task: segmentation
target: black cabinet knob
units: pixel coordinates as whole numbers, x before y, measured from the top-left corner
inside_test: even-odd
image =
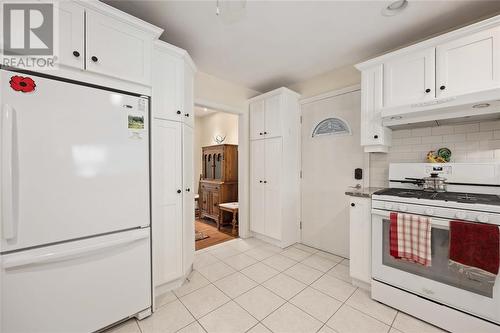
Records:
[[[378,135],[374,135],[374,137],[373,135],[374,139],[378,139]]]
[[[267,183],[267,181],[264,181],[264,183]]]
[[[75,57],[79,57],[80,55],[80,53],[79,52],[75,50],[74,52],[73,50],[73,54]]]
[[[175,112],[179,115],[182,113],[180,112],[182,111],[178,110]]]
[[[445,90],[446,88],[446,86],[442,85],[441,87],[440,85],[440,90]]]
[[[262,131],[261,133],[260,131],[259,135],[263,135]]]
[[[186,191],[189,192],[190,192],[190,188],[187,188]]]
[[[428,88],[424,91],[427,93],[428,93],[432,90]]]
[[[185,117],[189,117],[189,113],[187,113],[186,112]]]
[[[260,179],[259,183],[263,183],[262,179],[261,181]]]
[[[179,189],[177,191],[177,193],[181,194],[179,193],[183,192]]]
[[[265,131],[264,134],[268,134],[269,133]]]
[[[351,207],[354,207],[355,205],[355,203],[351,203]]]
[[[98,62],[98,58],[96,56],[92,56],[91,59],[93,62]]]

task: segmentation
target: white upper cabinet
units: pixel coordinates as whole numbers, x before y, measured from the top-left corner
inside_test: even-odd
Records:
[[[393,58],[383,64],[384,70],[383,76],[384,78],[384,84],[383,88],[384,94],[384,107],[389,107],[410,104],[434,99],[435,85],[435,48],[429,48],[424,50]]]
[[[83,70],[85,66],[84,39],[84,19],[85,13],[84,8],[69,1],[59,1],[55,6],[59,19],[59,25],[64,28],[59,29],[59,51],[58,64],[63,67],[68,67]]]
[[[499,86],[500,82],[500,28],[497,27],[460,38],[438,46],[436,50],[436,73],[437,97],[444,97],[455,96],[482,90],[491,89]]]
[[[153,111],[153,117],[158,118],[183,122],[189,126],[194,128],[194,77],[196,69],[193,62],[186,51],[169,44],[162,41],[157,41],[154,43],[153,56],[152,80],[153,100],[152,98]]]
[[[276,95],[265,99],[264,101],[265,107],[265,118],[264,137],[276,137],[281,136],[281,110],[282,104],[281,100],[282,96],[280,95]]]
[[[382,97],[383,86],[382,88],[383,66],[380,64],[362,72],[361,79],[361,87],[362,91],[361,98],[361,120],[360,124],[361,140],[361,144],[364,148],[365,152],[387,152],[391,143],[392,131],[382,125],[381,112],[383,95]]]
[[[150,35],[138,29],[133,26],[99,13],[87,9],[86,14],[86,68],[90,71],[115,77],[143,84],[150,84],[152,40]]]
[[[250,109],[250,139],[261,139],[263,136],[265,125],[265,100],[259,100],[250,104],[249,111]]]

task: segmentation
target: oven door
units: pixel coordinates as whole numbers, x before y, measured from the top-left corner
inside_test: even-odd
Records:
[[[379,281],[413,293],[426,298],[500,324],[500,280],[498,276],[494,284],[472,280],[457,272],[448,269],[449,229],[449,220],[432,218],[431,248],[432,254],[432,266],[428,267],[395,259],[390,254],[390,211],[372,209],[372,278]]]

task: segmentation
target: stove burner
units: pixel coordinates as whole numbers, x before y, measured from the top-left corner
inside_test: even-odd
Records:
[[[431,192],[419,190],[392,188],[388,188],[379,191],[374,194],[379,195],[388,195],[392,196],[409,198],[433,200],[449,201],[472,204],[500,205],[500,196],[489,194],[476,194],[457,192]]]

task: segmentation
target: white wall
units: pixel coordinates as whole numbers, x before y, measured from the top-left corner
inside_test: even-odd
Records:
[[[370,153],[370,185],[378,187],[388,187],[388,167],[390,162],[426,162],[426,155],[428,151],[446,147],[452,150],[452,162],[491,162],[495,161],[500,162],[500,121],[490,121],[486,122],[479,122],[467,124],[448,126],[418,128],[393,131],[393,144],[388,154],[376,153]]]
[[[256,91],[234,83],[216,77],[203,72],[197,72],[195,79],[194,93],[195,95],[195,104],[203,104],[202,102],[207,101],[212,104],[219,104],[239,110],[246,111],[246,103],[249,98],[259,95],[261,93]]]
[[[198,180],[201,173],[202,167],[201,148],[205,146],[213,145],[217,144],[214,139],[214,135],[221,135],[226,136],[225,144],[238,144],[238,115],[221,112],[217,112],[201,117],[195,117],[194,139],[195,187],[196,194],[198,191]]]

